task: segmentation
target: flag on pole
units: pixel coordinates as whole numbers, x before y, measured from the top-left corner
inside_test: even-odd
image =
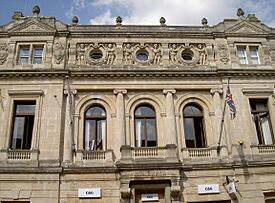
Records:
[[[237,111],[234,103],[232,94],[228,83],[227,87],[225,101],[229,107],[231,118],[232,121],[236,116]]]

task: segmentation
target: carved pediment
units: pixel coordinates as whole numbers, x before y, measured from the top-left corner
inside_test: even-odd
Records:
[[[35,19],[32,19],[32,20],[25,22],[14,27],[9,30],[9,33],[19,34],[23,34],[30,33],[35,35],[35,33],[44,35],[49,34],[57,32],[56,31],[53,27],[46,24],[42,22]]]
[[[247,21],[243,21],[241,22],[236,24],[224,31],[227,33],[231,33],[242,34],[240,33],[247,34],[263,34],[269,32],[261,26],[256,25],[248,22]]]

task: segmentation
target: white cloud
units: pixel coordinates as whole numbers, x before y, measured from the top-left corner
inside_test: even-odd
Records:
[[[108,25],[116,23],[115,22],[115,16],[114,18],[111,14],[111,12],[112,11],[108,10],[107,11],[96,17],[90,20],[90,23],[93,24],[103,25],[108,24]]]
[[[236,18],[236,12],[239,7],[243,7],[246,14],[254,12],[259,19],[269,21],[263,23],[270,23],[274,20],[275,0],[248,0],[244,1],[236,0],[90,0],[90,4],[95,9],[99,9],[103,12],[89,21],[93,24],[114,24],[115,18],[119,14],[123,19],[123,24],[159,24],[159,17],[165,17],[168,25],[200,25],[202,17],[207,18],[210,25],[214,25],[220,22],[225,18]],[[115,14],[119,9],[120,13],[116,15]]]
[[[76,13],[86,8],[85,4],[85,0],[73,0],[69,10],[68,9],[65,13],[66,17],[70,19],[74,16],[76,15]]]

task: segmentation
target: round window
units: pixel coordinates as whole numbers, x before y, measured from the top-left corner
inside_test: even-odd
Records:
[[[147,61],[149,57],[149,55],[147,51],[145,50],[139,50],[136,54],[136,58],[140,61]]]
[[[183,60],[190,61],[193,59],[193,52],[192,52],[189,50],[185,50],[182,52],[182,56]]]
[[[91,51],[90,54],[90,58],[94,60],[100,60],[103,56],[103,55],[102,51],[98,49],[95,49]]]

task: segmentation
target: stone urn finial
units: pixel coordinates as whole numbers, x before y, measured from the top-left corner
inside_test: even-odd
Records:
[[[74,26],[78,24],[79,20],[77,16],[73,16],[72,19],[72,25],[74,25]]]
[[[204,17],[201,21],[201,23],[203,26],[207,26],[208,24],[208,20],[205,18]]]
[[[39,6],[35,5],[37,6],[34,6],[32,10],[33,14],[33,16],[38,16],[40,14],[40,10]]]
[[[238,8],[237,13],[238,18],[239,17],[244,16],[244,12],[242,8]]]
[[[18,20],[22,17],[24,17],[21,11],[15,11],[12,17],[13,20]]]
[[[165,22],[166,24],[166,19],[163,17],[161,17],[159,21],[161,25],[161,26],[165,26],[166,25]]]
[[[122,23],[122,18],[119,16],[117,16],[116,19],[116,25],[121,25]]]

